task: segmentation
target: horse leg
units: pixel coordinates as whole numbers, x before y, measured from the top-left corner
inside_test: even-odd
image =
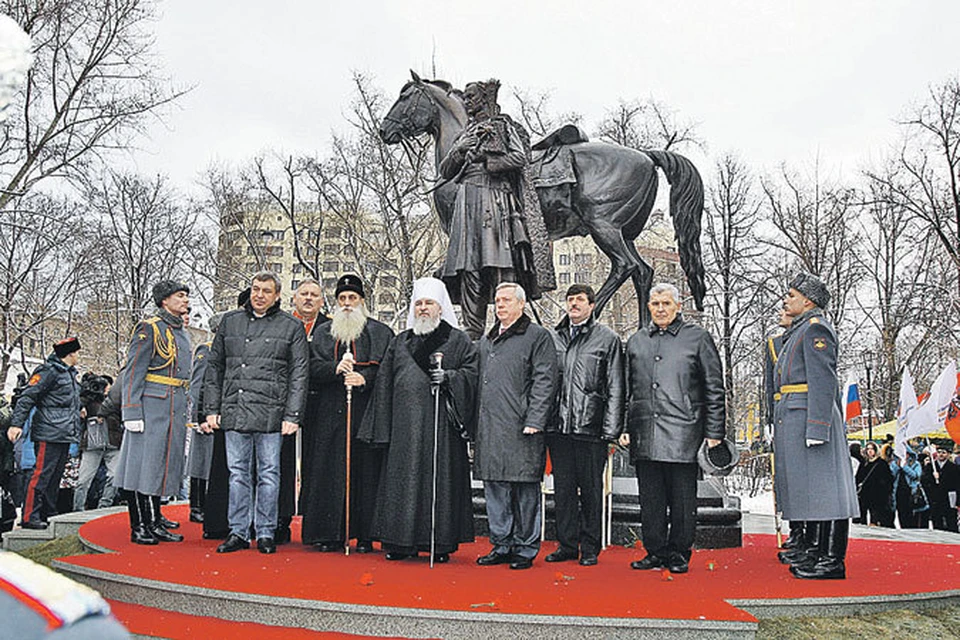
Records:
[[[626,245],[636,264],[636,269],[633,270],[632,279],[636,293],[639,307],[638,323],[641,328],[649,323],[651,319],[648,307],[649,297],[649,292],[652,287],[654,272],[653,268],[642,259],[637,251],[633,242],[627,241]]]
[[[598,291],[596,299],[595,315],[599,316],[605,305],[628,277],[632,277],[635,266],[628,250],[627,243],[620,230],[605,224],[594,224],[591,230],[591,236],[598,248],[607,256],[611,263],[611,270],[609,276]]]

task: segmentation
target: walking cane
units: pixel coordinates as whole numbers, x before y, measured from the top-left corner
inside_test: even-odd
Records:
[[[432,486],[431,523],[430,556],[429,567],[434,568],[435,548],[436,520],[438,465],[438,442],[441,389],[439,384],[431,384],[434,397],[434,426],[433,449]],[[442,371],[442,363],[443,353],[436,352],[431,355],[431,362],[433,370]]]
[[[346,452],[345,461],[345,544],[344,550],[346,556],[349,556],[350,536],[350,504],[351,452],[352,395],[352,385],[346,384],[346,425],[345,448]],[[343,356],[342,361],[353,362],[353,357],[351,352],[347,351]]]
[[[771,470],[771,486],[773,495],[775,527],[777,548],[782,548],[783,544],[782,529],[782,522],[781,515],[778,509],[775,486],[776,482],[775,477],[775,458],[774,453],[770,453],[769,455]]]

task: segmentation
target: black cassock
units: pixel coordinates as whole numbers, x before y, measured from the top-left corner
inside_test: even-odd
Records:
[[[430,550],[434,433],[434,402],[428,373],[431,353],[441,352],[447,376],[441,399],[437,444],[438,473],[437,484],[436,553],[456,552],[459,543],[474,541],[472,505],[467,446],[456,424],[474,420],[474,406],[479,369],[479,352],[465,333],[442,322],[438,329],[426,336],[417,336],[410,329],[400,334],[391,344],[381,365],[374,395],[358,438],[375,445],[388,447],[378,496],[374,533],[385,549],[408,553]]]
[[[301,537],[304,544],[340,543],[344,541],[346,449],[346,395],[342,376],[336,374],[335,370],[347,347],[351,350],[355,361],[354,370],[364,376],[366,384],[352,390],[351,493],[350,509],[351,538],[366,541],[373,540],[373,521],[377,490],[382,462],[382,450],[360,443],[356,439],[369,399],[373,394],[381,361],[393,336],[392,329],[375,320],[369,318],[360,337],[350,345],[339,344],[330,334],[330,321],[315,329],[310,346],[310,392],[302,433],[302,483],[300,497],[300,511],[303,515]]]

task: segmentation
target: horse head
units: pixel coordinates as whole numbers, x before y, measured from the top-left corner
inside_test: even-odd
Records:
[[[439,132],[441,116],[441,109],[451,110],[459,106],[462,111],[462,103],[450,84],[442,80],[425,80],[411,70],[412,79],[404,85],[397,100],[391,107],[380,125],[379,132],[382,140],[388,144],[395,144],[406,138],[411,138],[426,133],[436,136]]]

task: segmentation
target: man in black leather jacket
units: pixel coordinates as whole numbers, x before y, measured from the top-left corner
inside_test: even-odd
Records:
[[[594,319],[595,293],[589,285],[574,284],[566,292],[567,315],[552,332],[562,374],[556,413],[546,429],[547,442],[553,466],[558,549],[545,558],[548,563],[580,559],[580,565],[595,566],[602,546],[603,473],[609,444],[616,441],[622,429],[624,382],[622,344],[617,335]]]
[[[698,474],[697,453],[705,438],[709,447],[719,446],[725,435],[725,403],[721,360],[709,332],[682,319],[679,291],[673,285],[659,284],[652,287],[648,306],[653,322],[630,337],[626,347],[628,400],[627,431],[621,442],[631,446],[631,457],[636,465],[641,511],[642,537],[647,556],[630,564],[635,569],[669,568],[672,573],[686,573],[696,530],[696,483]]]

